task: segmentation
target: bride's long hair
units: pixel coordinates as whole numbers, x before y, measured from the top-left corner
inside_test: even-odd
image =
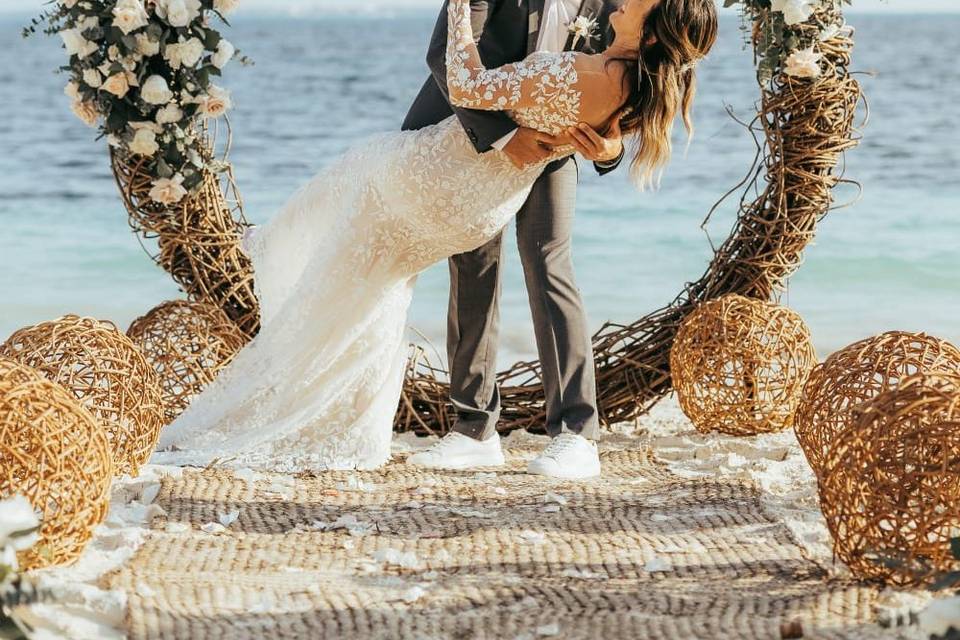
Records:
[[[636,151],[631,164],[631,173],[641,188],[651,185],[657,186],[663,169],[670,159],[672,151],[671,136],[676,115],[680,113],[689,138],[694,134],[691,113],[697,86],[696,65],[710,50],[717,39],[718,21],[715,0],[662,0],[651,12],[646,21],[637,60],[630,62],[630,89],[625,105],[627,112],[621,120],[623,134],[632,134],[636,141]]]

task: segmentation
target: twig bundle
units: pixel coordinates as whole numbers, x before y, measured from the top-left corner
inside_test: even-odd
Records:
[[[20,553],[19,560],[25,570],[71,562],[80,556],[96,525],[103,521],[108,511],[109,490],[113,473],[113,462],[106,432],[93,416],[63,387],[44,378],[40,373],[7,358],[0,358],[0,499],[19,494],[27,498],[41,517],[40,540],[31,549]]]
[[[795,421],[795,431],[799,442],[812,468],[819,477],[823,475],[824,463],[835,446],[838,436],[853,425],[858,405],[896,387],[912,374],[944,371],[960,373],[960,350],[943,340],[922,333],[888,332],[878,336],[859,341],[833,354],[823,363],[815,367],[806,383]]]
[[[939,575],[960,569],[960,563],[951,552],[951,539],[960,534],[960,373],[931,373],[912,376],[895,389],[884,392],[855,410],[852,425],[840,435],[825,459],[823,477],[820,484],[820,503],[833,537],[836,554],[862,579],[877,579],[895,585],[929,585]]]
[[[128,337],[138,346],[148,362],[157,372],[162,390],[166,424],[177,418],[189,404],[192,398],[203,390],[246,343],[246,338],[220,308],[208,303],[177,300],[163,303],[132,323],[127,332]]]
[[[780,431],[790,426],[806,380],[816,361],[816,355],[807,326],[796,312],[778,305],[733,294],[702,304],[682,322],[670,355],[672,377],[681,407],[699,431],[706,433],[714,431],[741,436]]]
[[[106,431],[117,472],[135,475],[152,454],[164,423],[161,391],[158,376],[135,345],[110,322],[70,315],[19,330],[0,346],[0,355],[30,367],[70,391],[95,418],[100,421]]]

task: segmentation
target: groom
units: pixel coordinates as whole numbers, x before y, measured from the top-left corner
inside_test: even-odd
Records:
[[[580,293],[575,283],[571,257],[571,235],[574,216],[578,169],[572,156],[548,164],[517,217],[518,241],[534,323],[546,400],[546,428],[553,441],[527,468],[530,473],[572,479],[600,475],[600,464],[595,442],[599,429],[592,347]],[[460,469],[503,464],[504,460],[496,428],[501,406],[496,376],[502,248],[502,234],[484,246],[449,259],[451,282],[448,323],[448,354],[451,383],[450,397],[459,417],[453,431],[431,448],[408,458],[409,463],[427,467]],[[575,50],[593,54],[604,50],[612,39],[607,18],[621,3],[616,0],[471,0],[473,27],[484,64],[488,69],[518,61],[533,52]],[[445,58],[447,34],[447,9],[445,3],[433,34],[427,59],[432,75],[425,83],[403,123],[403,130],[420,129],[455,114],[479,153],[503,153],[518,167],[542,161],[551,154],[538,132],[518,126],[506,113],[452,108],[447,97]],[[605,138],[588,127],[574,136],[577,151],[594,164],[601,176],[617,167],[625,154],[620,136]],[[578,21],[590,33],[574,32],[573,23]]]

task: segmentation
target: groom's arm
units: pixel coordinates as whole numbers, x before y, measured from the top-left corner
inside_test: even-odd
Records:
[[[489,151],[493,145],[518,128],[517,124],[503,112],[466,109],[451,105],[472,143],[480,154]],[[427,63],[440,90],[449,102],[445,57],[448,31],[447,4],[445,1],[434,30],[427,56]],[[475,40],[480,40],[496,6],[496,0],[471,0],[471,19]]]

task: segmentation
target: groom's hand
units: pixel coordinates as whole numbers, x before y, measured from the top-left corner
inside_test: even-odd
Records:
[[[548,158],[553,153],[552,137],[530,128],[520,127],[515,134],[504,147],[503,151],[517,168],[521,169],[528,165],[540,162]]]
[[[620,123],[620,114],[618,113],[613,119],[609,129],[605,135],[601,135],[589,125],[584,122],[566,129],[571,142],[578,152],[586,159],[593,162],[608,163],[618,159],[624,151],[623,144],[623,138]]]

